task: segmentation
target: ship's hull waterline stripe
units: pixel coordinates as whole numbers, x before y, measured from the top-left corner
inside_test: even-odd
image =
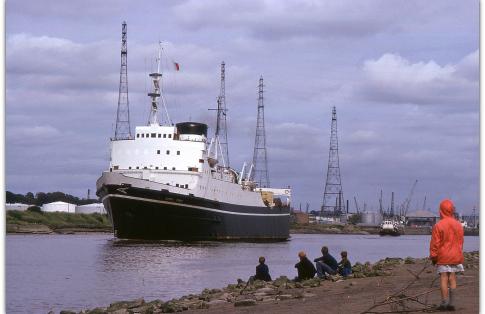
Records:
[[[162,204],[173,205],[181,207],[187,207],[199,209],[207,211],[215,212],[220,213],[236,215],[251,216],[288,216],[291,214],[266,214],[248,213],[244,213],[234,212],[216,209],[205,207],[194,205],[187,204],[183,204],[171,202],[156,200],[144,198],[131,196],[115,194],[108,194],[101,199],[103,203],[105,199],[111,197],[123,198],[128,199],[156,203]]]

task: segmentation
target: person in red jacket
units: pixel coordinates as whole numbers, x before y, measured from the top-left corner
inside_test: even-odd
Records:
[[[460,222],[454,218],[454,212],[455,208],[451,200],[445,199],[440,204],[440,214],[441,220],[432,228],[432,235],[430,243],[430,258],[433,264],[437,266],[437,271],[440,275],[440,284],[442,301],[438,309],[443,310],[455,310],[453,302],[456,286],[456,272],[464,272],[463,264],[464,258],[463,253],[464,231]]]

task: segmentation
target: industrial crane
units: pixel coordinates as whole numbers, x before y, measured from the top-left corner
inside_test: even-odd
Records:
[[[355,195],[354,197],[355,207],[358,214],[360,212],[357,201]]]
[[[403,210],[402,215],[406,217],[410,204],[414,191],[415,188],[418,182],[416,179],[412,187],[408,197],[406,199],[402,206]]]

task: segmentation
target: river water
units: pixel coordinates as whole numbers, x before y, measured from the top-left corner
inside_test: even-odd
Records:
[[[292,235],[290,241],[278,243],[227,243],[207,242],[199,243],[161,242],[139,242],[118,240],[107,234],[90,234],[86,235],[6,235],[6,293],[7,313],[46,313],[51,310],[58,312],[63,309],[77,310],[107,305],[112,302],[143,297],[147,300],[159,299],[166,300],[191,293],[198,293],[205,288],[220,288],[230,283],[235,283],[237,278],[245,280],[254,273],[259,256],[265,256],[273,279],[283,274],[292,279],[296,274],[294,264],[298,261],[297,254],[300,250],[306,251],[310,259],[318,257],[322,245],[328,246],[331,254],[339,261],[339,251],[348,250],[350,262],[373,262],[386,257],[427,257],[430,236],[381,237],[372,235]],[[479,237],[465,237],[464,251],[479,250]]]

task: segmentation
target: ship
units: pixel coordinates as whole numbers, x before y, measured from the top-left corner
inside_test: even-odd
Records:
[[[396,236],[400,236],[402,233],[403,228],[399,222],[393,219],[386,219],[382,221],[382,222],[379,229],[379,234],[382,236],[387,235]]]
[[[259,187],[255,181],[252,165],[245,171],[246,163],[239,172],[225,164],[219,151],[220,141],[217,136],[208,139],[208,125],[200,122],[187,121],[174,124],[170,119],[162,92],[161,81],[160,61],[162,50],[160,45],[158,57],[158,66],[156,72],[149,74],[153,87],[149,95],[151,106],[148,125],[136,126],[134,135],[124,139],[111,138],[110,143],[110,162],[109,167],[96,182],[97,194],[106,208],[113,230],[114,236],[121,239],[198,241],[226,240],[235,241],[286,241],[289,237],[289,226],[291,195],[291,188],[278,188]],[[159,105],[163,116],[160,123],[158,116]]]

